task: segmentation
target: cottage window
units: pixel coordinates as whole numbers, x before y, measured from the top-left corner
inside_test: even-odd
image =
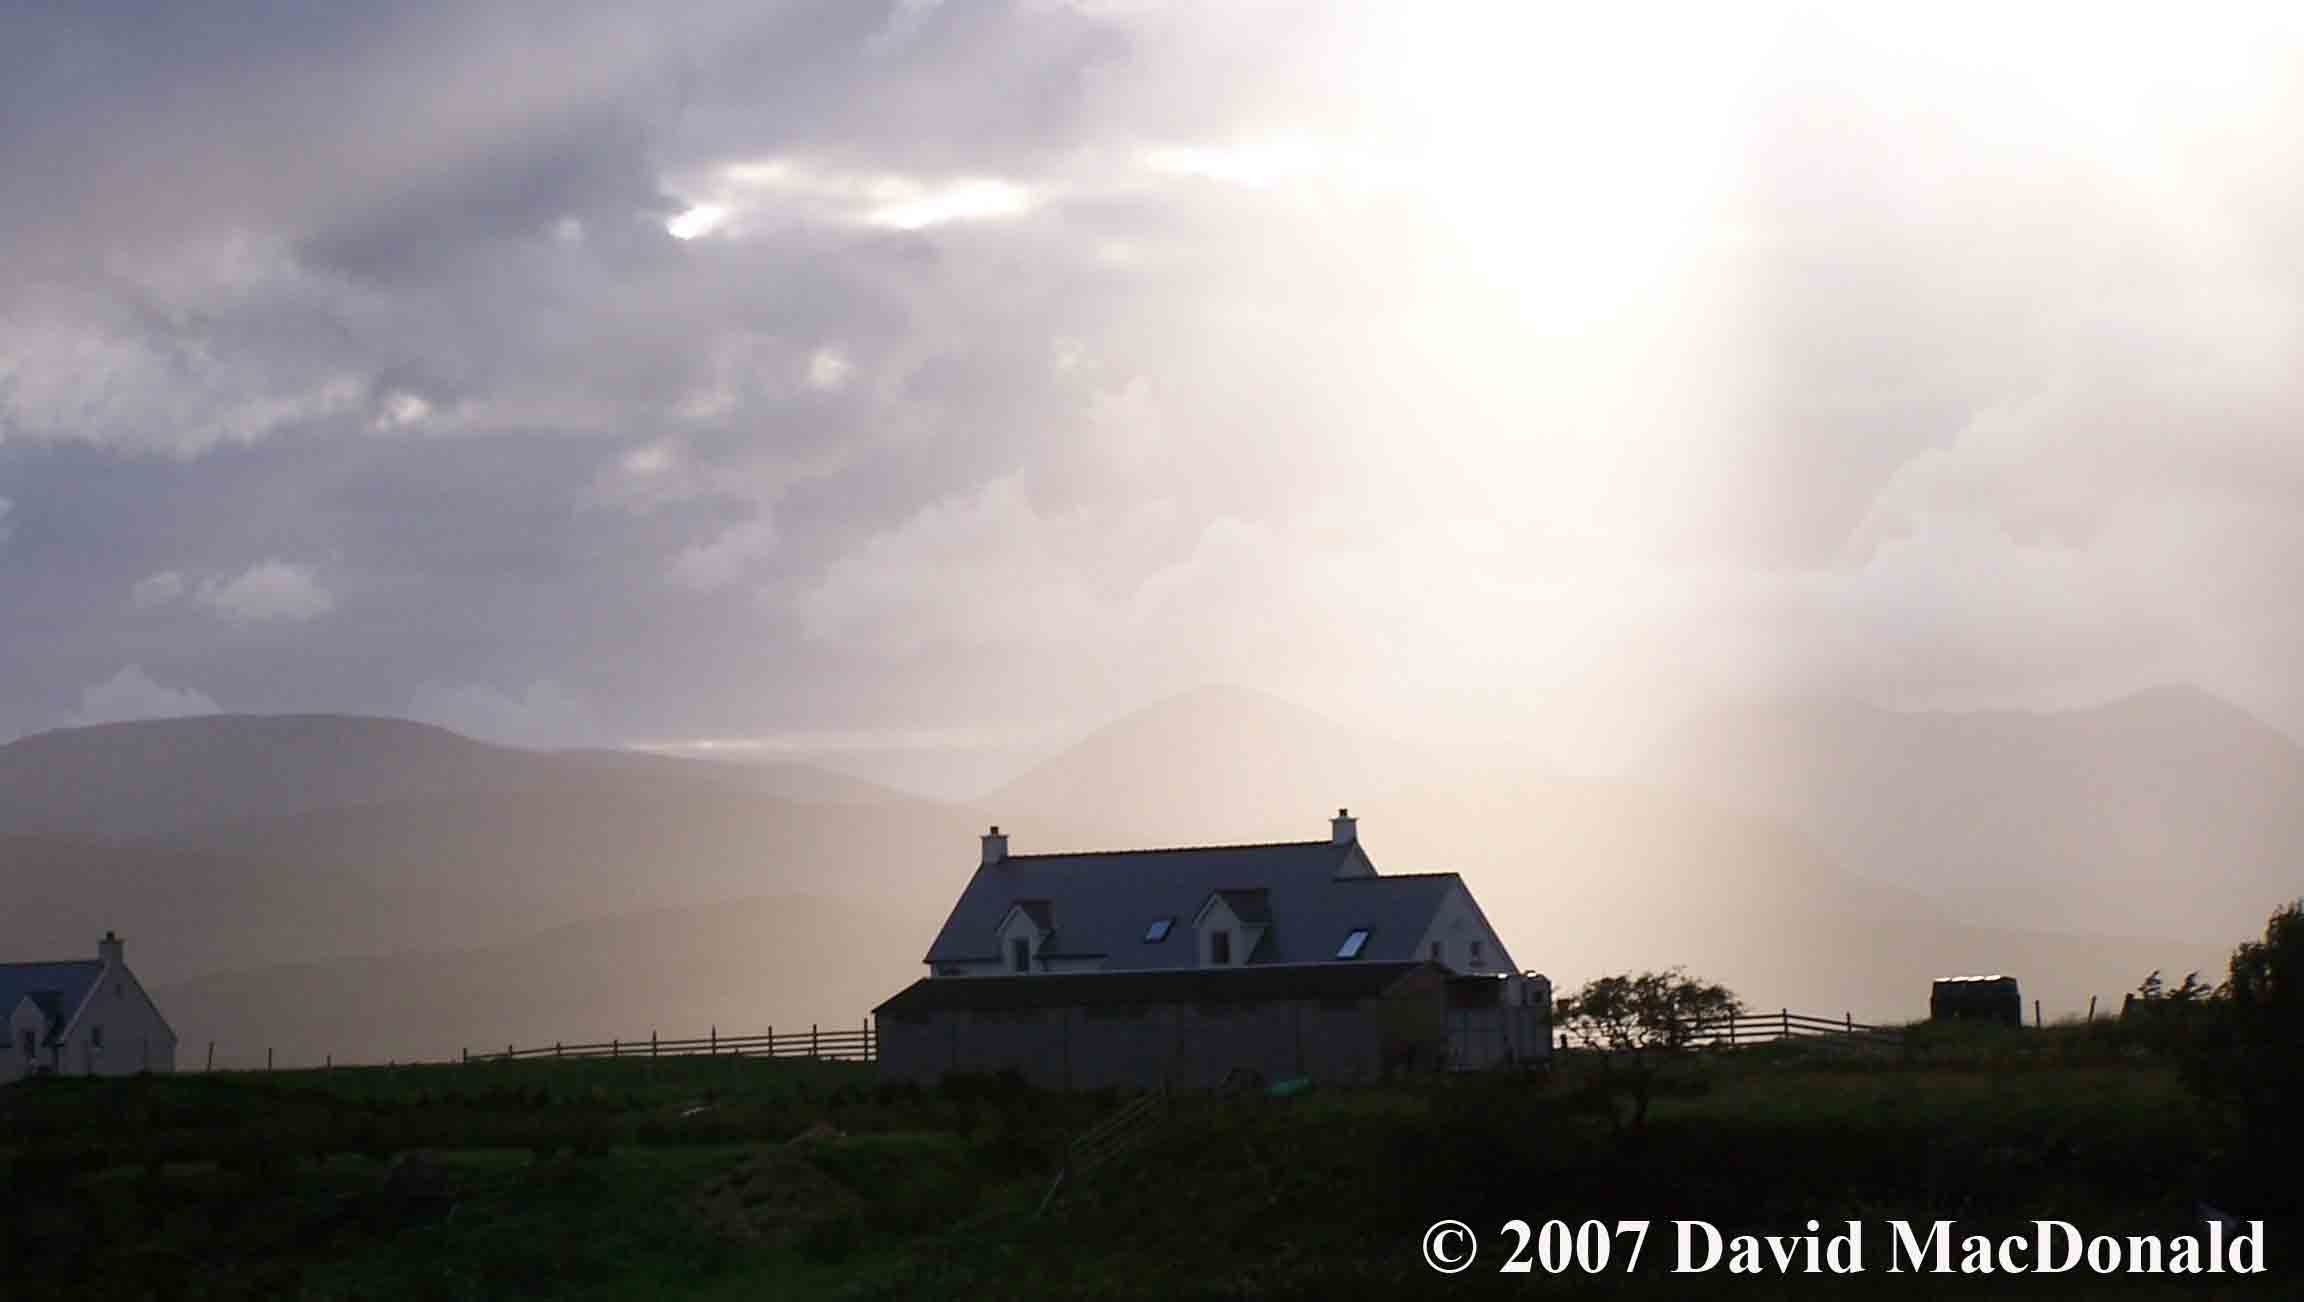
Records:
[[[1469,943],[1470,963],[1472,967],[1485,967],[1485,958],[1483,952],[1483,941],[1479,939],[1472,939]]]
[[[92,1024],[90,1029],[89,1042],[91,1048],[98,1049],[103,1048],[103,1028],[101,1024]]]
[[[1174,921],[1174,917],[1162,917],[1152,921],[1143,936],[1143,943],[1157,943],[1165,940],[1171,931]]]
[[[1434,962],[1438,962],[1442,961],[1442,943],[1438,941],[1433,941],[1430,945],[1430,960]]]
[[[1030,947],[1028,939],[1019,937],[1010,941],[1011,968],[1018,973],[1029,972],[1030,956]]]
[[[1337,950],[1335,957],[1341,960],[1358,958],[1362,952],[1370,933],[1368,928],[1356,928],[1349,933]]]
[[[1231,951],[1231,932],[1226,929],[1218,929],[1210,932],[1210,960],[1213,965],[1228,965],[1232,962]]]

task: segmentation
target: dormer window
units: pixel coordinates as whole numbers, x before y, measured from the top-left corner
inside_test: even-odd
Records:
[[[1174,923],[1174,917],[1162,917],[1152,921],[1144,933],[1143,943],[1158,943],[1164,941],[1169,935]]]
[[[1031,973],[1044,954],[1060,948],[1056,940],[1055,916],[1049,901],[1042,899],[1019,899],[1010,906],[996,931],[995,953],[1001,967],[1015,973]]]
[[[1335,957],[1340,960],[1356,959],[1360,956],[1370,935],[1369,928],[1356,928],[1349,933],[1336,951]]]
[[[1252,964],[1273,922],[1267,889],[1258,887],[1220,888],[1210,893],[1191,921],[1201,966],[1213,967]]]

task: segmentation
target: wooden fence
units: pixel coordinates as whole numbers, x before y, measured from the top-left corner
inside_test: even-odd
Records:
[[[1042,1215],[1068,1181],[1075,1181],[1130,1144],[1155,1116],[1165,1111],[1168,1101],[1166,1089],[1140,1095],[1069,1143],[1063,1159],[1035,1213]]]
[[[467,1062],[524,1060],[543,1058],[634,1058],[699,1055],[798,1058],[860,1062],[877,1061],[877,1032],[868,1019],[857,1029],[834,1029],[812,1024],[807,1030],[778,1033],[772,1027],[762,1035],[722,1037],[714,1027],[704,1038],[662,1039],[652,1032],[648,1038],[577,1044],[558,1042],[550,1045],[518,1048],[508,1044],[501,1052],[463,1050],[461,1060]]]
[[[1894,1048],[1903,1045],[1902,1028],[1854,1022],[1851,1013],[1837,1019],[1792,1013],[1786,1008],[1774,1014],[1751,1013],[1702,1025],[1690,1043],[1695,1047],[1723,1049],[1786,1041],[1823,1041]]]

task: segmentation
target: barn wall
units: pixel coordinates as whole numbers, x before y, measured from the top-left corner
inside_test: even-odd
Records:
[[[1013,1070],[1034,1086],[1054,1089],[1216,1087],[1235,1069],[1251,1070],[1268,1081],[1302,1074],[1329,1081],[1367,1081],[1383,1074],[1388,1051],[1399,1065],[1438,1065],[1442,1026],[1435,982],[1421,999],[1408,993],[1406,1003],[1430,1002],[1430,1009],[1404,1008],[1402,999],[1290,1000],[1197,1004],[1161,1004],[985,1013],[943,1012],[914,1023],[886,1017],[880,1020],[880,1078],[931,1084],[948,1071],[983,1073]],[[1410,1038],[1422,1039],[1421,1052],[1402,1050]]]

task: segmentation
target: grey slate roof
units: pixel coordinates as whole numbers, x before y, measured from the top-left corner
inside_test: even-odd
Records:
[[[0,1018],[14,1010],[21,999],[29,996],[49,1015],[51,1034],[62,1029],[62,1022],[78,1009],[103,969],[103,961],[91,959],[44,962],[0,963]]]
[[[1364,998],[1380,995],[1426,963],[1398,962],[1370,964],[1342,963],[1121,972],[1063,973],[920,979],[873,1010],[876,1016],[913,1016],[952,1010],[984,1011],[1121,1004],[1166,1004],[1281,999]]]
[[[1061,928],[1063,954],[1103,956],[1105,970],[1194,968],[1198,963],[1191,919],[1213,893],[1263,891],[1262,906],[1235,902],[1234,909],[1257,908],[1270,922],[1251,964],[1331,962],[1348,932],[1365,926],[1371,933],[1358,962],[1368,965],[1409,960],[1442,901],[1460,880],[1452,873],[1337,878],[1354,847],[1325,840],[1314,842],[1015,856],[978,868],[928,951],[928,963],[995,960],[995,930],[1011,907],[1024,900],[1048,900]],[[1173,917],[1176,924],[1165,941],[1146,943],[1142,938],[1153,920]]]
[[[1232,889],[1217,892],[1234,916],[1245,925],[1268,925],[1271,920],[1268,891],[1263,889],[1244,890]]]

